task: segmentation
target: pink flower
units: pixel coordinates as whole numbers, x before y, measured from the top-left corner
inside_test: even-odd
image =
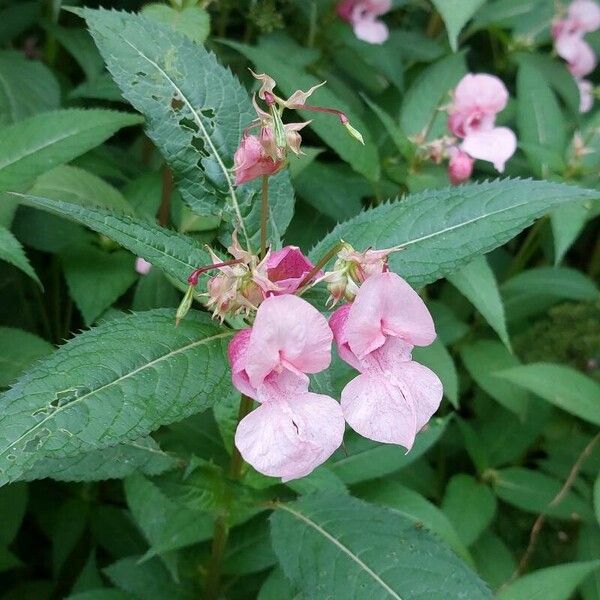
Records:
[[[150,271],[153,265],[141,257],[137,257],[135,263],[135,268],[136,272],[142,275],[147,275]]]
[[[391,0],[344,0],[338,4],[336,9],[338,16],[352,25],[356,37],[368,43],[375,44],[381,44],[387,40],[389,36],[389,31],[386,24],[376,18],[388,12],[391,8]]]
[[[453,102],[449,109],[448,129],[456,136],[463,139],[460,149],[472,158],[492,162],[499,172],[503,172],[506,161],[515,153],[517,143],[515,133],[505,127],[495,127],[496,114],[505,108],[508,100],[508,92],[502,81],[494,76],[483,74],[466,74],[454,90]],[[461,165],[464,173],[466,162],[463,158]]]
[[[266,262],[267,274],[268,279],[277,286],[278,290],[272,294],[289,294],[293,293],[298,289],[299,285],[310,272],[313,268],[313,265],[297,246],[286,246],[280,250],[270,253]]]
[[[449,149],[450,159],[448,167],[448,175],[450,180],[453,185],[457,185],[469,179],[472,173],[474,160],[465,152],[455,147]]]
[[[564,34],[559,36],[555,41],[555,47],[557,54],[567,62],[567,66],[569,70],[574,77],[584,77],[593,71],[597,63],[596,57],[594,52],[590,45],[584,40],[580,33]]]
[[[266,475],[281,478],[285,481],[305,476],[321,464],[341,445],[344,431],[344,419],[340,405],[333,398],[308,391],[309,379],[306,374],[321,372],[330,365],[332,334],[325,318],[311,305],[297,296],[284,295],[269,297],[260,305],[253,328],[240,331],[231,341],[228,352],[234,387],[262,404],[239,422],[235,437],[235,443],[243,458],[257,470]]]
[[[600,6],[593,0],[575,0],[569,5],[566,20],[570,29],[585,33],[593,32],[600,28]]]
[[[441,381],[432,371],[411,359],[412,347],[430,345],[436,337],[433,321],[425,305],[418,295],[404,280],[394,273],[386,272],[368,279],[361,287],[353,303],[342,306],[330,318],[330,326],[333,331],[340,357],[361,372],[342,391],[341,404],[344,416],[349,425],[360,434],[375,441],[399,444],[408,449],[412,447],[417,432],[424,426],[439,407],[443,392]]]
[[[579,89],[580,99],[579,111],[582,113],[588,112],[592,108],[594,100],[593,93],[593,84],[589,80],[583,79],[575,79]]]
[[[285,160],[274,160],[265,150],[260,138],[254,135],[244,135],[234,156],[234,169],[236,177],[236,186],[244,183],[263,175],[272,175],[278,172],[285,164]]]

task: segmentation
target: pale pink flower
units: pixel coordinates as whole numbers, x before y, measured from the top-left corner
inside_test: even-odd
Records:
[[[278,172],[285,164],[285,160],[274,160],[265,150],[260,138],[254,135],[244,135],[234,156],[234,168],[236,179],[236,186],[264,175],[272,175]]]
[[[342,306],[331,316],[329,324],[333,331],[340,357],[361,373],[348,383],[342,392],[341,403],[344,416],[349,425],[361,435],[379,442],[400,444],[408,449],[412,447],[416,434],[429,420],[439,407],[443,393],[442,384],[435,373],[411,359],[412,347],[430,345],[436,336],[432,318],[420,297],[404,280],[394,273],[388,272],[367,279],[360,289],[353,303]]]
[[[513,131],[505,127],[495,127],[496,114],[505,108],[508,100],[508,92],[502,81],[494,76],[483,74],[467,74],[461,80],[454,91],[452,103],[449,108],[448,128],[456,136],[464,139],[459,148],[472,158],[491,162],[499,172],[503,171],[507,160],[515,153],[517,144],[516,137]]]
[[[580,96],[580,101],[579,110],[581,113],[585,113],[592,109],[594,99],[593,92],[594,86],[589,80],[576,78],[576,82],[578,87]]]
[[[391,10],[391,0],[344,0],[338,4],[336,9],[338,16],[352,25],[355,34],[357,38],[368,43],[375,44],[381,44],[387,40],[389,36],[389,31],[385,23],[377,18]]]
[[[150,271],[153,265],[141,257],[137,257],[135,263],[135,268],[136,272],[142,275],[147,275]]]
[[[281,478],[285,481],[305,476],[326,460],[341,445],[344,431],[344,419],[340,405],[333,398],[308,391],[309,380],[307,374],[320,372],[330,366],[332,334],[325,318],[307,302],[294,295],[268,297],[260,306],[253,327],[239,332],[231,341],[228,352],[234,387],[262,404],[239,422],[235,436],[235,443],[243,458],[257,470],[266,475]]]
[[[457,185],[469,179],[472,173],[474,160],[465,152],[456,147],[454,147],[449,149],[450,159],[448,167],[448,175],[450,180],[453,185]]]
[[[574,77],[583,77],[589,74],[595,69],[597,62],[596,56],[591,46],[585,41],[580,33],[562,34],[556,39],[554,44],[557,54],[567,62],[567,66],[569,70]]]

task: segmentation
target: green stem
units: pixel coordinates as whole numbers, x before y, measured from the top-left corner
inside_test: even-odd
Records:
[[[269,176],[265,174],[262,178],[261,195],[261,211],[260,234],[261,239],[260,248],[260,259],[265,256],[267,249],[267,227],[269,212]]]
[[[44,52],[45,60],[49,66],[54,66],[56,61],[57,49],[57,42],[53,32],[48,32],[47,34]],[[62,2],[62,0],[47,0],[46,9],[46,17],[53,26],[58,23]]]
[[[307,47],[312,48],[315,42],[317,21],[317,5],[316,0],[311,0],[308,35],[307,38]]]
[[[530,229],[526,238],[513,260],[507,271],[505,278],[508,279],[521,272],[536,251],[538,246],[538,240],[541,229],[545,221],[545,217],[537,221]]]
[[[218,600],[222,567],[223,559],[227,545],[229,534],[228,511],[229,507],[225,506],[224,514],[218,517],[215,522],[211,556],[206,580],[204,596],[205,600]],[[243,459],[238,449],[234,445],[229,468],[229,478],[234,481],[238,481],[241,476],[244,463]],[[253,405],[253,400],[246,395],[242,395],[240,402],[238,414],[238,423],[249,413]]]
[[[340,240],[340,241],[330,248],[315,265],[311,271],[306,275],[299,285],[297,295],[301,295],[305,291],[304,289],[315,277],[319,272],[340,250],[343,246],[344,242]]]

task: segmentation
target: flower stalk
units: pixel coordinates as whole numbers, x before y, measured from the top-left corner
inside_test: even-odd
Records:
[[[262,175],[261,196],[261,211],[260,234],[261,239],[260,246],[260,258],[262,259],[266,255],[268,243],[267,238],[267,227],[269,211],[269,175]]]

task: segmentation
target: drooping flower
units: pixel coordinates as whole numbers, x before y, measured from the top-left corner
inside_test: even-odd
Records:
[[[300,284],[313,269],[313,265],[297,246],[287,246],[279,250],[269,254],[266,263],[268,280],[277,286],[277,290],[270,292],[274,295],[285,294],[290,294],[296,292]]]
[[[430,345],[436,337],[433,321],[424,303],[407,282],[393,272],[385,272],[369,278],[362,284],[353,303],[342,306],[332,315],[329,322],[334,335],[340,357],[360,372],[342,391],[341,404],[345,419],[354,430],[365,437],[379,442],[399,444],[410,450],[417,433],[429,420],[439,406],[444,391],[438,376],[426,367],[412,360],[411,353],[414,346]]]
[[[343,0],[337,6],[336,10],[339,17],[351,24],[357,38],[368,43],[375,44],[381,44],[387,40],[389,36],[389,31],[385,23],[377,18],[390,11],[392,5],[391,0]]]
[[[269,476],[280,477],[285,481],[305,476],[321,464],[341,445],[344,431],[344,420],[340,406],[333,398],[308,391],[309,381],[307,374],[317,373],[329,367],[331,356],[332,333],[325,318],[307,302],[293,294],[269,297],[259,307],[253,327],[238,332],[229,345],[228,355],[232,370],[232,382],[239,391],[259,402],[260,406],[240,421],[235,434],[235,443],[243,458],[258,471]]]
[[[472,175],[474,159],[469,156],[466,152],[456,147],[452,147],[449,151],[450,158],[448,168],[448,175],[450,180],[453,185],[457,185],[468,180]]]
[[[592,109],[593,103],[593,90],[594,86],[589,80],[585,79],[575,79],[578,86],[580,97],[580,101],[579,110],[581,113],[585,113]]]
[[[247,135],[242,138],[239,146],[234,155],[234,168],[236,179],[236,186],[264,175],[273,175],[283,168],[286,161],[282,159],[276,160],[265,150],[265,146],[263,142],[260,138],[254,135]]]
[[[147,275],[150,271],[153,265],[141,257],[137,257],[135,263],[135,268],[136,272],[142,275]]]
[[[517,143],[515,133],[507,127],[495,127],[496,115],[505,108],[508,100],[508,92],[502,81],[494,76],[483,74],[466,74],[454,90],[452,103],[448,109],[448,128],[454,135],[463,140],[458,147],[472,158],[491,162],[499,172],[503,172],[506,162],[515,152]]]

